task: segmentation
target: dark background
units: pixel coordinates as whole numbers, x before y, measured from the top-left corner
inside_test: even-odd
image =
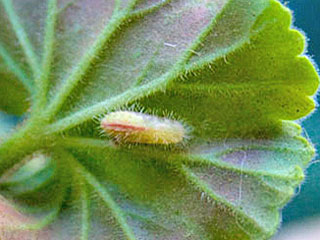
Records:
[[[283,225],[286,225],[291,222],[296,221],[302,221],[309,217],[320,216],[320,162],[315,161],[320,158],[320,109],[318,109],[312,116],[304,120],[303,125],[308,135],[315,146],[318,153],[314,161],[306,171],[306,179],[300,190],[300,193],[284,208],[283,215]],[[320,0],[291,0],[288,2],[283,1],[294,12],[294,26],[301,30],[305,33],[308,40],[308,44],[307,53],[319,67],[320,65]],[[320,97],[318,93],[318,102],[320,102]]]

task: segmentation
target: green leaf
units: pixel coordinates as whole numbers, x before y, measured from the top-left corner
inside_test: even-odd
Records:
[[[29,95],[25,88],[21,83],[12,73],[8,72],[4,72],[1,65],[1,58],[0,61],[0,109],[10,114],[21,115],[25,112],[26,112],[29,107],[29,100],[28,102]]]
[[[0,109],[12,114],[22,115],[29,107],[29,98],[33,91],[33,83],[31,71],[27,64],[30,63],[34,69],[38,69],[35,62],[37,57],[35,54],[26,32],[21,25],[22,24],[14,9],[11,1],[3,1],[3,5],[0,9],[0,22],[1,26],[0,43]],[[25,17],[30,17],[30,6],[25,8],[26,4],[21,1],[15,1],[21,13],[23,13]],[[26,18],[23,23],[35,28],[39,27],[30,19]],[[33,33],[33,39],[40,37]]]
[[[0,23],[3,30],[0,34],[0,77],[1,109],[17,114],[28,112],[26,119],[17,130],[0,142],[0,192],[7,200],[0,201],[4,214],[0,215],[1,239],[167,239],[269,239],[277,231],[281,218],[280,210],[295,193],[295,189],[304,178],[304,170],[314,155],[314,148],[301,135],[300,126],[292,122],[307,115],[316,107],[312,97],[318,89],[319,78],[315,69],[304,53],[305,38],[298,31],[290,28],[292,21],[290,12],[276,0],[107,0],[56,0],[40,1],[0,0]],[[106,113],[120,109],[139,111],[179,121],[188,129],[185,142],[171,145],[117,143],[101,132],[99,119]]]

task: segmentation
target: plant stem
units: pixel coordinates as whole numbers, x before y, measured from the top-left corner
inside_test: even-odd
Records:
[[[0,144],[0,176],[6,171],[11,168],[16,164],[23,160],[26,155],[30,154],[43,147],[46,141],[44,137],[37,133],[37,129],[40,129],[36,123],[36,121],[30,121],[9,138]]]

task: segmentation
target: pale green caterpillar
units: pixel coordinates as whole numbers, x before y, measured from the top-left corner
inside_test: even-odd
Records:
[[[116,111],[105,115],[101,121],[101,128],[108,134],[117,142],[137,143],[150,144],[162,144],[166,145],[179,143],[183,141],[186,136],[186,131],[184,127],[181,123],[177,121],[146,114],[137,112],[129,111]]]

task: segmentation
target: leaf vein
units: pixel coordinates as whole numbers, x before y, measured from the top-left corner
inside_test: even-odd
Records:
[[[4,62],[8,68],[20,81],[26,88],[29,92],[29,93],[33,93],[34,89],[33,88],[33,83],[27,75],[21,68],[18,64],[11,56],[7,50],[3,47],[1,43],[0,44],[0,56],[3,58]]]
[[[196,188],[203,192],[204,192],[214,200],[221,204],[225,206],[234,212],[234,214],[242,219],[247,219],[248,222],[254,226],[254,229],[258,230],[263,233],[267,235],[271,235],[271,233],[267,232],[267,230],[262,227],[256,220],[249,216],[243,211],[238,208],[233,204],[228,202],[224,199],[214,193],[205,182],[201,180],[190,171],[187,167],[183,166],[181,170],[181,171],[189,182],[193,184]],[[252,234],[248,232],[246,232],[250,237]]]
[[[37,110],[41,110],[44,106],[46,102],[46,98],[48,90],[49,84],[49,78],[51,69],[51,65],[53,60],[53,53],[55,38],[55,27],[57,19],[57,0],[49,0],[48,9],[48,13],[47,17],[46,22],[44,45],[44,52],[42,66],[42,71],[40,76],[36,80],[38,96],[37,100],[39,105]]]
[[[40,71],[38,59],[27,35],[21,23],[20,24],[20,20],[15,11],[12,2],[12,0],[2,0],[2,3],[10,21],[12,26],[25,54],[27,58],[27,60],[32,70],[35,77],[37,77],[40,73]]]
[[[126,219],[126,215],[118,205],[113,199],[107,190],[100,184],[96,178],[87,171],[78,163],[79,168],[82,174],[85,178],[87,182],[91,185],[100,196],[107,205],[108,207],[111,211],[114,217],[117,221],[123,232],[128,240],[136,240],[136,238],[131,228],[128,224]]]

